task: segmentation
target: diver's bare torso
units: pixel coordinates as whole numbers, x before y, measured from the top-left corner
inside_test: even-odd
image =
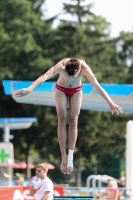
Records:
[[[84,61],[80,60],[79,61],[81,64],[81,69],[79,74],[77,75],[79,76],[73,77],[69,77],[65,70],[65,66],[66,62],[67,62],[71,59],[70,58],[66,58],[62,60],[62,68],[61,68],[59,77],[57,81],[57,84],[63,87],[69,88],[73,88],[77,87],[81,85],[81,81],[83,74],[82,75],[82,70],[85,66]]]

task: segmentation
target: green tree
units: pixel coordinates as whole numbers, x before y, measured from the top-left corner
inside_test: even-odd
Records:
[[[124,38],[120,40],[119,45],[119,64],[123,66],[124,66],[125,70],[125,83],[129,84],[133,84],[133,33],[129,33],[125,34],[123,31],[121,34],[122,36],[124,33],[125,37]]]
[[[33,80],[42,74],[50,67],[53,65],[53,61],[51,59],[49,55],[49,44],[51,40],[50,38],[52,34],[51,24],[40,19],[41,13],[35,12],[32,8],[32,3],[29,1],[24,0],[24,1],[15,0],[13,1],[1,1],[0,12],[0,34],[1,38],[0,49],[0,59],[1,67],[0,80],[6,79],[13,80]],[[55,148],[58,144],[57,136],[55,131],[56,129],[56,119],[55,108],[20,104],[16,104],[11,97],[5,96],[3,91],[2,84],[0,84],[0,91],[1,95],[0,104],[0,109],[1,117],[28,117],[33,116],[37,117],[38,121],[34,126],[27,130],[12,131],[15,136],[12,141],[14,145],[15,149],[15,160],[26,160],[29,153],[34,154],[34,149],[36,149],[36,153],[33,156],[36,162],[40,161],[38,160],[36,155],[40,154],[40,159],[42,155],[42,160],[47,160],[50,158],[49,162],[53,161],[50,153],[46,153],[51,150],[49,149]],[[59,154],[59,147],[56,153]]]

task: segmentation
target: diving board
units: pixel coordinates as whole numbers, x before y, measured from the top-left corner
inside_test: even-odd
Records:
[[[12,97],[17,103],[34,104],[38,105],[55,106],[55,98],[56,82],[50,82],[48,81],[43,83],[34,89],[31,93],[26,96],[21,98],[15,97],[14,93],[15,94],[17,90],[28,87],[33,82],[31,81],[18,81],[14,80],[14,81],[7,80],[3,80],[2,82],[5,94],[8,95],[12,95]],[[103,87],[116,104],[118,104],[123,108],[123,112],[133,114],[133,84],[107,84],[101,83],[100,85]],[[89,83],[83,83],[82,86],[83,98],[82,102],[81,109],[91,110],[100,111],[104,111],[109,112],[109,105],[93,86]]]

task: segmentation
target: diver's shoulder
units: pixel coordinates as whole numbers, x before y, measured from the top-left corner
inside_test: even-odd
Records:
[[[61,60],[63,66],[64,64],[65,66],[66,62],[67,62],[72,58],[65,58]]]

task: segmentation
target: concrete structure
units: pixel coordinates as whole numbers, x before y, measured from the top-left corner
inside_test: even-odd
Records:
[[[126,186],[128,189],[132,189],[128,191],[129,195],[131,195],[133,199],[133,121],[131,120],[127,122],[126,127]]]
[[[5,142],[9,142],[13,137],[14,136],[10,135],[10,130],[25,129],[29,128],[33,123],[34,122],[38,121],[37,120],[36,118],[0,118],[0,129],[1,127],[4,131],[3,141]]]
[[[13,155],[9,157],[9,160],[7,156],[6,160],[7,162],[3,164],[2,162],[0,163],[1,169],[0,171],[2,172],[2,167],[3,165],[7,167],[8,167],[8,174],[5,173],[8,179],[8,185],[11,186],[12,184],[12,164],[14,161],[14,154],[13,145],[11,145],[10,140],[11,139],[13,139],[13,135],[10,135],[10,130],[22,129],[26,129],[30,127],[33,123],[34,122],[38,121],[37,120],[36,118],[0,118],[0,128],[2,128],[4,132],[3,139],[3,143],[0,145],[2,149],[1,149],[0,158],[3,159],[9,154],[5,154],[4,149],[5,148],[2,148],[2,145],[5,146],[9,144],[9,146],[12,146],[12,150],[10,150],[12,154]],[[1,181],[4,177],[0,177]],[[3,176],[3,172],[2,174],[0,173],[1,174],[0,176]]]
[[[2,82],[4,89],[4,91],[6,95],[12,95],[12,97],[16,102],[20,103],[33,104],[40,105],[55,106],[55,87],[56,83],[54,82],[45,82],[36,88],[28,95],[22,98],[18,98],[14,96],[15,92],[20,89],[28,87],[32,82],[30,81],[11,81],[5,80]],[[107,92],[110,96],[115,102],[115,103],[120,105],[123,109],[124,113],[128,113],[133,114],[133,85],[123,84],[100,84]],[[108,104],[95,89],[91,84],[87,83],[83,83],[83,97],[81,109],[100,111],[106,111],[106,112],[110,111],[109,108]]]

